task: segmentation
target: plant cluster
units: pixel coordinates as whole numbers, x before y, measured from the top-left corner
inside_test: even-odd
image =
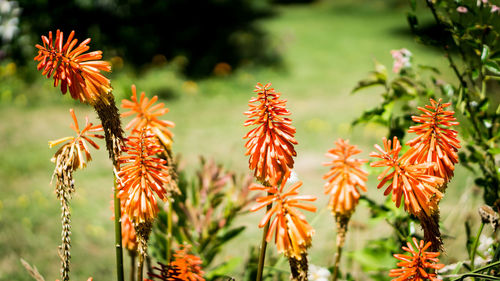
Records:
[[[169,111],[156,97],[148,98],[133,86],[130,100],[122,100],[122,108],[130,110],[119,116],[109,79],[100,72],[110,72],[110,63],[101,60],[102,51],[88,52],[90,39],[78,43],[73,31],[65,41],[60,30],[42,37],[43,46],[38,44],[38,69],[58,86],[63,94],[69,91],[72,98],[95,108],[103,125],[95,126],[87,120],[84,128],[80,130],[74,111],[70,110],[76,137],[66,137],[49,143],[51,147],[61,145],[53,159],[55,165],[56,193],[62,207],[61,280],[70,280],[70,215],[69,200],[74,190],[73,171],[84,168],[91,159],[89,147],[100,148],[92,138],[104,138],[113,165],[115,238],[117,280],[124,281],[123,247],[130,255],[129,280],[143,280],[145,269],[150,280],[235,280],[229,274],[242,261],[235,259],[222,263],[216,258],[228,242],[244,231],[245,227],[236,225],[237,216],[266,209],[258,225],[263,231],[259,249],[251,252],[244,275],[253,280],[278,279],[289,272],[273,274],[265,271],[276,270],[280,260],[269,256],[266,270],[267,244],[271,242],[289,263],[291,280],[320,280],[330,273],[329,269],[322,269],[308,263],[308,252],[313,242],[314,228],[303,211],[316,212],[315,196],[301,193],[303,182],[296,178],[294,168],[297,142],[286,100],[270,84],[257,83],[243,125],[251,128],[244,136],[248,166],[254,178],[229,171],[212,160],[203,159],[193,179],[180,166],[173,145],[173,122],[160,119]],[[500,107],[495,93],[500,79],[497,6],[487,0],[461,1],[427,0],[424,4],[449,40],[433,41],[420,33],[416,14],[412,11],[408,17],[413,30],[421,40],[443,48],[457,82],[446,82],[436,77],[438,70],[427,66],[414,67],[412,53],[405,49],[393,50],[395,79],[390,80],[385,67],[379,63],[367,79],[360,81],[354,92],[370,86],[383,86],[382,104],[366,112],[353,123],[376,122],[388,128],[389,136],[368,155],[374,159],[369,166],[381,171],[377,188],[385,187],[386,204],[379,204],[359,192],[367,190],[367,169],[363,166],[368,160],[356,157],[362,151],[341,137],[327,153],[324,193],[329,196],[328,205],[337,225],[336,246],[331,278],[353,280],[351,275],[341,269],[341,257],[351,218],[361,200],[367,203],[374,217],[385,217],[397,235],[372,243],[392,253],[398,268],[383,273],[395,280],[463,280],[467,277],[498,281],[500,248],[496,239],[500,207],[498,149]],[[459,162],[466,168],[479,171],[475,183],[483,189],[485,205],[479,209],[481,223],[476,237],[471,237],[471,224],[466,224],[468,260],[446,266],[438,261],[447,237],[441,235],[439,206]],[[494,230],[490,238],[482,235],[485,224],[491,224]],[[122,130],[120,117],[134,117],[125,127],[127,134]],[[33,277],[41,279],[36,269],[24,264]],[[414,134],[413,138],[401,144],[406,133]],[[395,253],[399,246],[409,254]],[[417,222],[422,227],[422,233],[414,229]],[[410,1],[414,11],[418,3]],[[422,73],[431,70],[428,78]],[[152,257],[158,262],[154,267]]]

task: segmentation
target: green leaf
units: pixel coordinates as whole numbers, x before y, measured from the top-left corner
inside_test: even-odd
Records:
[[[232,239],[241,233],[246,227],[245,226],[241,226],[230,230],[226,232],[217,239],[220,239],[222,241],[226,242]]]
[[[354,93],[362,89],[364,89],[372,86],[381,85],[385,85],[385,82],[379,80],[374,77],[372,77],[359,81],[355,88],[353,89],[351,93]]]
[[[411,30],[415,34],[418,27],[418,19],[415,15],[414,13],[408,13],[407,16],[407,20]]]
[[[427,65],[423,65],[419,64],[418,67],[419,68],[423,70],[428,70],[435,73],[436,74],[440,74],[440,72],[438,68],[431,66]]]
[[[497,75],[500,75],[500,66],[495,61],[491,60],[487,60],[485,64],[485,68],[491,72]]]
[[[500,61],[500,51],[498,51],[494,52],[492,55],[491,53],[490,59],[493,60]]]
[[[484,63],[488,57],[489,55],[489,51],[490,53],[489,47],[487,45],[483,45],[482,51],[481,54],[481,62]]]
[[[473,68],[471,72],[472,78],[474,80],[475,80],[479,77],[479,73],[480,73],[479,69],[475,68]]]
[[[409,0],[410,4],[411,7],[413,11],[415,11],[417,7],[416,0]]]
[[[452,273],[453,274],[455,275],[456,273],[457,275],[463,265],[463,261],[459,261],[456,266]]]
[[[492,148],[488,149],[488,152],[494,155],[500,154],[500,147],[494,147],[496,148]]]
[[[205,274],[205,278],[208,280],[218,277],[224,277],[231,273],[235,271],[235,269],[241,262],[242,258],[240,257],[235,257],[233,258],[232,258],[228,261],[221,264],[217,266],[212,270]]]
[[[443,95],[451,97],[452,96],[453,96],[455,91],[452,85],[450,84],[445,84],[441,86],[441,90],[443,94]]]

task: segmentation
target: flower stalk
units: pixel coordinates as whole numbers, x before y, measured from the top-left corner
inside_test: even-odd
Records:
[[[93,106],[101,120],[105,135],[106,144],[110,159],[112,160],[115,171],[119,171],[118,159],[121,153],[121,148],[123,144],[123,132],[117,108],[115,104],[110,81],[100,71],[111,72],[111,66],[109,62],[101,60],[103,51],[86,52],[91,48],[87,45],[91,41],[90,37],[77,45],[78,40],[73,38],[76,32],[72,31],[64,43],[63,32],[57,30],[55,39],[50,31],[48,37],[42,36],[42,45],[37,44],[38,54],[33,60],[40,62],[36,68],[49,78],[53,78],[55,87],[60,86],[61,91],[64,95],[69,91],[72,98],[81,102]],[[119,281],[123,281],[123,254],[120,239],[116,239],[117,276]],[[116,238],[121,234],[119,222],[115,228]],[[120,219],[120,210],[114,214],[116,221]],[[117,209],[121,208],[119,200],[115,205]]]
[[[264,227],[263,232],[261,244],[259,254],[259,258],[257,272],[256,281],[261,281],[262,279],[265,262],[265,257],[267,245],[266,237],[269,230],[269,228],[270,222],[267,222]],[[266,212],[270,211],[272,207],[272,204],[269,204],[266,208]],[[269,196],[272,194],[268,192],[267,195]]]
[[[322,178],[327,180],[324,186],[324,190],[325,194],[330,195],[328,206],[335,218],[337,227],[336,246],[336,250],[332,280],[336,281],[338,276],[340,261],[350,218],[355,210],[361,196],[359,190],[366,191],[367,172],[360,168],[368,160],[353,158],[351,157],[362,152],[354,145],[350,145],[348,140],[338,139],[335,143],[336,147],[329,150],[326,156],[332,159],[322,164],[326,166],[331,166],[329,171]]]

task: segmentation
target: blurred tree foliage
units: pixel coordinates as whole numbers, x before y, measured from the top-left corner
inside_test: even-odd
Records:
[[[22,34],[29,34],[32,44],[39,43],[39,35],[45,35],[51,30],[62,29],[67,35],[72,30],[76,30],[76,36],[81,40],[92,37],[94,49],[105,49],[107,58],[110,54],[124,57],[126,61],[138,67],[152,62],[162,62],[180,55],[185,63],[184,72],[191,76],[202,76],[212,73],[216,64],[223,63],[231,69],[248,63],[275,63],[279,61],[278,56],[265,33],[256,25],[256,21],[273,15],[270,4],[265,0],[254,1],[248,0],[153,0],[149,1],[131,0],[69,0],[65,1],[43,0],[19,0],[19,5],[22,9],[20,20]],[[11,50],[11,56],[19,61],[25,61],[33,55],[33,45],[29,46],[29,52],[24,48],[19,48],[14,46]],[[26,46],[26,38],[20,42],[20,46]]]

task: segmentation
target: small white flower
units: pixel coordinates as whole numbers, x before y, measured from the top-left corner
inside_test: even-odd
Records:
[[[477,248],[477,252],[481,253],[483,255],[487,255],[487,254],[489,250],[492,246],[494,242],[494,239],[491,238],[484,235],[481,235],[479,239],[479,244]]]
[[[5,0],[0,0],[0,13],[5,14],[9,13],[11,9],[13,3],[9,1]]]
[[[289,177],[287,181],[289,184],[293,184],[299,181],[299,178],[296,172],[292,169]]]
[[[328,281],[330,278],[331,274],[327,268],[322,267],[311,264],[309,266],[308,279],[311,281]]]
[[[476,256],[474,260],[474,263],[475,267],[481,267],[487,264],[487,263],[492,259],[488,257],[484,258],[480,256]]]

